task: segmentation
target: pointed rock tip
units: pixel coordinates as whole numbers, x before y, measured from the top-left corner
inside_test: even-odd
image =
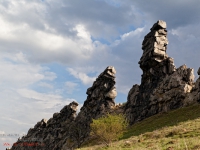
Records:
[[[108,70],[113,74],[116,74],[116,70],[115,70],[114,66],[109,66],[105,69]]]
[[[158,20],[153,26],[151,29],[151,31],[154,30],[162,29],[166,29],[167,27],[167,26],[166,22],[162,20]]]
[[[78,106],[78,103],[74,101],[70,103],[70,104]]]

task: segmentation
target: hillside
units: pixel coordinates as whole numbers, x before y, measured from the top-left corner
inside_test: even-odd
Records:
[[[85,147],[76,150],[105,150],[103,149],[110,150],[199,150],[200,148],[200,104],[195,104],[188,107],[181,108],[165,113],[155,115],[133,125],[125,132],[123,136],[119,141],[113,142],[111,147],[107,147],[104,145],[97,145],[89,146],[93,143],[83,146]],[[94,143],[98,141],[93,141]]]

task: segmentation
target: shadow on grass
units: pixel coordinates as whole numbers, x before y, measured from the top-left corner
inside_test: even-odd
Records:
[[[137,136],[146,132],[151,132],[155,130],[159,129],[163,127],[172,126],[179,124],[180,122],[184,122],[186,121],[195,119],[200,117],[200,106],[199,104],[195,104],[195,105],[190,106],[177,109],[166,113],[160,114],[155,115],[143,120],[143,121],[136,123],[127,129],[127,130],[124,134],[120,139],[126,139],[132,136]]]

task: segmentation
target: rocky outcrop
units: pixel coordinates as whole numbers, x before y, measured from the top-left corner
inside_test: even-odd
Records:
[[[78,103],[74,102],[70,103],[71,104],[65,106],[59,113],[54,113],[52,118],[48,120],[43,119],[36,124],[33,128],[29,129],[27,135],[18,140],[16,143],[14,143],[11,149],[14,150],[36,150],[34,149],[41,150],[71,150],[75,148],[80,146],[82,143],[88,139],[90,132],[90,124],[92,120],[100,117],[105,114],[110,112],[115,105],[114,99],[117,95],[116,88],[114,87],[115,83],[115,77],[116,71],[114,67],[110,66],[105,69],[103,73],[101,73],[93,84],[93,86],[87,89],[87,98],[85,102],[78,115],[76,114]]]
[[[191,95],[192,90],[194,86],[194,76],[193,69],[189,68],[185,65],[182,66],[176,69],[173,59],[166,54],[167,46],[168,42],[167,37],[166,22],[160,20],[154,24],[149,33],[145,37],[142,46],[143,54],[139,62],[141,68],[143,72],[142,76],[141,85],[134,85],[131,89],[128,94],[128,100],[124,111],[127,117],[131,124],[144,119],[148,117],[156,114],[160,112],[164,112],[184,106],[191,104],[195,101]]]
[[[74,102],[73,102],[68,105],[65,106],[60,112],[61,113],[54,113],[52,119],[51,117],[48,121],[45,119],[43,119],[37,123],[34,127],[35,128],[30,128],[26,136],[24,136],[15,143],[13,144],[12,149],[13,150],[31,150],[35,149],[40,150],[55,150],[60,149],[65,142],[65,139],[68,139],[69,137],[70,124],[75,120],[78,103]]]
[[[110,112],[115,105],[114,99],[117,95],[116,88],[114,87],[115,83],[115,75],[116,71],[114,67],[110,66],[106,68],[104,72],[99,75],[95,82],[94,82],[92,87],[88,88],[86,93],[88,96],[75,121],[75,125],[73,127],[73,133],[71,138],[74,142],[73,148],[74,147],[79,146],[85,141],[89,138],[90,128],[90,124],[92,121],[92,119],[96,119]]]
[[[178,108],[189,105],[193,103],[200,102],[200,76],[194,84],[194,70],[183,65],[178,68],[175,67],[173,58],[169,57],[166,52],[168,43],[166,26],[166,22],[160,20],[149,30],[151,30],[144,38],[142,45],[143,54],[139,62],[140,67],[143,72],[140,85],[133,85],[128,94],[126,105],[116,105],[114,100],[117,95],[115,84],[115,78],[116,70],[111,66],[107,67],[98,77],[91,87],[87,89],[86,93],[88,96],[78,114],[76,114],[78,103],[73,102],[66,106],[58,113],[54,113],[53,117],[48,120],[43,119],[34,126],[34,128],[29,129],[27,135],[18,140],[12,147],[12,150],[72,150],[78,147],[89,139],[90,130],[90,126],[92,119],[96,119],[108,113],[124,113],[131,125],[142,120],[158,113],[165,112]],[[200,75],[200,67],[197,74]]]
[[[192,94],[190,95],[190,99],[193,99],[195,101],[200,102],[200,67],[197,72],[197,73],[199,76],[199,77],[196,81],[194,86],[192,90]]]
[[[151,32],[146,35],[142,44],[143,54],[139,62],[140,66],[140,67],[143,71],[142,80],[142,84],[140,85],[150,85],[151,87],[151,82],[153,81],[157,81],[158,79],[163,77],[167,74],[169,75],[173,73],[176,69],[175,68],[173,59],[166,54],[167,47],[168,41],[167,36],[166,23],[163,21],[160,20],[156,23],[155,23],[151,29]]]

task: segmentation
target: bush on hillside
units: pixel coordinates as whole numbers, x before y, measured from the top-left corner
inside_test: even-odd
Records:
[[[110,115],[112,114],[107,114],[107,115],[95,120],[94,118],[93,121],[91,124],[91,135],[98,137],[98,140],[104,143],[108,146],[110,145],[112,141],[119,139],[123,133],[124,129],[128,126],[128,123],[125,118],[122,114],[116,115],[118,114]]]

